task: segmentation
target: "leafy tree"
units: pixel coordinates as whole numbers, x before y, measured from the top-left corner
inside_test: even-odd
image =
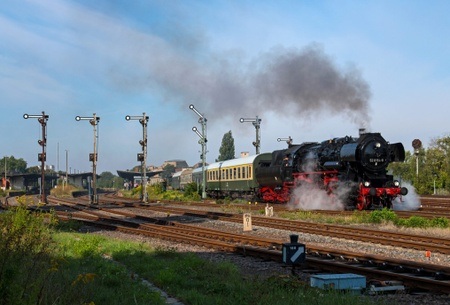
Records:
[[[40,174],[41,172],[41,170],[39,166],[35,166],[27,168],[25,172],[28,173]]]
[[[433,194],[435,190],[440,194],[448,194],[450,191],[450,185],[449,181],[450,177],[450,136],[444,136],[444,137],[433,139],[430,144],[430,147],[426,149],[424,148],[419,149],[417,155],[407,151],[404,163],[394,163],[390,164],[389,169],[392,174],[404,181],[411,182],[418,194],[424,195],[429,194]]]
[[[236,158],[235,157],[235,151],[234,138],[233,138],[231,130],[229,132],[225,133],[222,139],[221,148],[220,146],[219,153],[220,153],[218,159],[217,158],[215,162],[228,160]]]
[[[100,174],[100,177],[97,182],[97,187],[102,188],[113,188],[114,186],[116,176],[110,172],[104,172]]]
[[[166,179],[170,178],[175,171],[176,170],[175,166],[171,164],[168,164],[163,167],[163,172],[160,174],[161,178]]]
[[[27,162],[22,159],[24,158],[17,159],[13,156],[9,156],[11,157],[3,157],[0,161],[0,171],[4,172],[5,168],[5,161],[6,163],[6,172],[9,174],[25,173],[26,171],[27,166]]]

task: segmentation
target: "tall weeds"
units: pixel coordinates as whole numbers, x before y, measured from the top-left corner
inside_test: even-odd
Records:
[[[18,207],[0,215],[0,304],[39,304],[45,289],[46,283],[52,272],[52,260],[50,259],[54,244],[51,236],[50,227],[55,218],[49,215],[31,213],[24,207]]]

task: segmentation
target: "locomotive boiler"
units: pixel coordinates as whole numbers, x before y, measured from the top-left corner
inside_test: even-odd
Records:
[[[357,139],[349,136],[324,141],[320,143],[310,142],[294,145],[290,144],[287,149],[273,151],[271,161],[260,162],[255,170],[255,178],[259,187],[257,196],[263,201],[285,203],[291,200],[295,189],[307,185],[312,186],[326,193],[332,198],[344,205],[345,209],[360,209],[391,208],[395,199],[407,194],[408,190],[400,185],[392,176],[388,174],[387,167],[390,163],[405,161],[405,150],[401,143],[390,144],[378,133],[362,133]]]

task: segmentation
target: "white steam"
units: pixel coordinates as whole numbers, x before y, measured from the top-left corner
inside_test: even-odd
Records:
[[[338,198],[345,198],[351,188],[343,187],[339,187],[333,190],[333,194],[329,195],[326,189],[320,186],[323,181],[316,176],[311,175],[308,177],[309,181],[304,181],[292,191],[290,201],[288,204],[288,208],[304,210],[344,210],[345,206]],[[305,159],[307,161],[302,164],[302,172],[313,172],[317,171],[316,159],[314,154],[310,151]]]
[[[419,196],[416,192],[416,191],[413,185],[407,182],[403,182],[402,186],[407,188],[408,189],[408,193],[406,196],[398,197],[393,201],[393,210],[404,211],[408,211],[417,210],[420,208],[421,204]]]
[[[288,204],[288,208],[292,209],[307,210],[344,210],[344,204],[340,201],[336,195],[328,195],[326,190],[320,188],[314,183],[303,183],[303,184],[294,189],[291,195],[291,198]]]
[[[288,208],[300,210],[344,210],[345,206],[339,199],[339,194],[343,194],[344,190],[334,190],[333,195],[329,195],[326,189],[320,186],[322,181],[319,177],[312,175],[308,176],[309,181],[304,181],[293,190],[291,194],[291,198],[288,204]],[[317,159],[312,151],[307,154],[302,165],[302,171],[311,173],[317,171]]]
[[[321,180],[312,180],[307,182],[305,181],[294,189],[291,194],[291,198],[288,204],[288,208],[292,209],[307,210],[345,210],[345,204],[339,198],[347,198],[354,186],[350,185],[339,184],[337,188],[333,189],[333,193],[329,194],[324,188],[320,187]],[[408,188],[408,194],[405,196],[398,196],[393,202],[393,210],[402,211],[411,211],[418,210],[421,205],[420,198],[412,184],[403,182],[403,187]],[[312,171],[314,168],[310,161],[304,165],[304,169]]]

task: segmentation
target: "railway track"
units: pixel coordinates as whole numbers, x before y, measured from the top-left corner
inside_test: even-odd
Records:
[[[252,222],[254,225],[290,231],[291,232],[300,232],[348,239],[360,241],[414,249],[419,250],[427,250],[446,254],[450,254],[450,240],[445,238],[441,238],[411,234],[398,233],[394,232],[363,228],[359,228],[347,226],[317,223],[277,218],[270,218],[259,216],[252,216]],[[187,216],[200,217],[216,220],[228,221],[238,223],[242,223],[242,215],[238,214],[188,209],[190,208],[179,208],[159,206],[138,205],[136,207],[143,209],[155,211],[167,214],[175,214]]]
[[[403,211],[401,210],[395,211],[400,218],[408,218],[412,216],[418,216],[429,219],[440,217],[442,217],[450,219],[450,197],[442,198],[425,197],[421,198],[422,206],[416,211]],[[216,207],[243,209],[254,211],[259,211],[265,208],[266,204],[251,202],[251,204],[218,204],[214,201],[208,200],[203,202],[181,202],[180,204],[188,206],[196,206],[208,208],[218,208]],[[352,216],[356,211],[345,211],[323,210],[308,210],[311,212],[328,215],[337,216]],[[271,205],[271,206],[275,212],[290,212],[301,211],[301,210],[289,208],[284,205]],[[119,202],[124,200],[113,196],[107,196],[104,202]],[[172,204],[177,204],[177,201],[163,201],[161,202]],[[360,213],[369,213],[373,211],[357,211]]]
[[[171,220],[167,217],[152,217],[144,216],[139,212],[131,212],[100,205],[94,207],[71,201],[59,204],[73,211],[58,211],[59,218],[74,219],[110,230],[116,230],[132,234],[137,234],[179,242],[189,243],[214,248],[219,250],[246,255],[250,255],[281,262],[281,251],[282,241],[202,228],[188,224],[182,224]],[[375,255],[363,255],[346,251],[340,251],[333,249],[307,246],[307,258],[305,267],[336,272],[351,272],[365,275],[370,278],[385,279],[402,281],[407,287],[450,293],[450,268],[430,264],[426,264],[402,260],[391,259]],[[130,203],[127,207],[151,208],[144,205]],[[182,214],[187,217],[204,217],[204,215],[190,215]],[[162,210],[158,207],[158,212],[167,213],[167,209]],[[215,219],[219,219],[217,214],[209,213]],[[219,217],[234,218],[229,215],[222,215]]]

